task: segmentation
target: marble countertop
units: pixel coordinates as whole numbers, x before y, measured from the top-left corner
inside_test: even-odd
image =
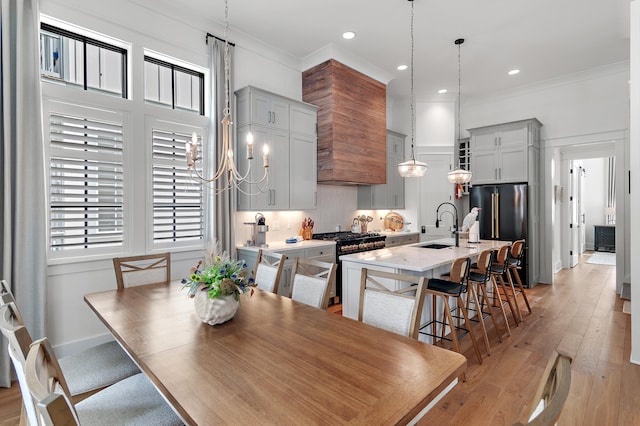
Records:
[[[454,239],[450,238],[382,249],[340,256],[340,260],[410,271],[425,272],[442,266],[449,265],[457,258],[468,256],[474,258],[481,252],[487,249],[500,247],[512,243],[509,241],[483,240],[479,243],[470,244],[465,240],[460,240],[460,247],[454,247]],[[447,244],[451,247],[440,249],[425,248],[421,246],[435,244]]]
[[[287,243],[284,241],[269,242],[267,247],[247,246],[243,246],[239,245],[235,247],[238,249],[242,249],[256,252],[261,249],[272,251],[285,252],[283,251],[316,247],[331,246],[335,246],[335,241],[317,240],[304,240],[296,243]]]
[[[417,231],[407,231],[401,230],[403,231],[380,231],[379,233],[382,235],[388,236],[392,236],[399,235],[397,236],[408,235],[412,235],[419,234],[419,232]]]

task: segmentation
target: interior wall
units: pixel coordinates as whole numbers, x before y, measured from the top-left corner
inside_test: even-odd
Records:
[[[630,53],[631,66],[630,103],[631,107],[630,136],[629,150],[624,152],[630,154],[624,158],[631,162],[630,169],[634,169],[629,176],[629,183],[632,188],[640,188],[640,173],[638,173],[638,167],[640,156],[640,1],[632,0],[630,4],[630,32],[631,36]],[[631,263],[631,313],[631,361],[640,365],[640,261]],[[629,237],[630,245],[630,255],[632,259],[638,259],[640,252],[638,241],[640,241],[640,227],[637,222],[630,221]],[[640,197],[636,196],[630,199],[629,217],[632,211],[640,212]],[[635,245],[630,241],[636,241]]]

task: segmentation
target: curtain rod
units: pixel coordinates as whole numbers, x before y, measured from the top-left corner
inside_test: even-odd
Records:
[[[207,45],[209,37],[212,37],[220,41],[225,42],[225,40],[219,37],[214,35],[207,32],[205,41]],[[235,47],[235,43],[234,43],[227,41],[229,45]]]

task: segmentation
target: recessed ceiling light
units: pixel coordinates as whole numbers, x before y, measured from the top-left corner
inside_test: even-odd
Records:
[[[404,65],[401,65],[397,66],[397,69],[401,71],[403,71],[407,69],[408,67],[409,66],[402,64]]]
[[[356,32],[348,31],[344,33],[343,33],[342,37],[345,39],[349,40],[355,38],[356,34],[354,33]]]
[[[447,93],[447,89],[442,89],[438,90],[438,93],[441,94]]]
[[[515,75],[519,73],[521,71],[518,69],[513,69],[508,72],[509,75]]]

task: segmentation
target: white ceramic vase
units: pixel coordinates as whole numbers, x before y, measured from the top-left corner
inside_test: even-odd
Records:
[[[233,295],[225,296],[211,299],[206,291],[198,291],[194,299],[194,304],[196,312],[202,321],[210,325],[214,325],[223,323],[231,319],[235,314],[239,306],[239,301],[237,301]]]

